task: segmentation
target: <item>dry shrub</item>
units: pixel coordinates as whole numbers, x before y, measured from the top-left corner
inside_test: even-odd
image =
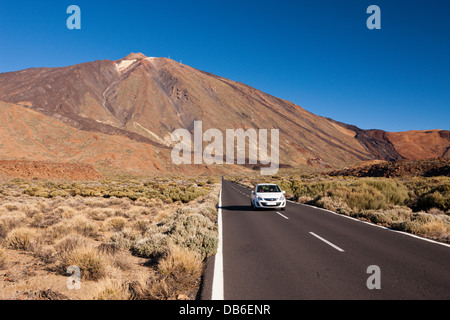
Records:
[[[149,229],[151,225],[151,223],[149,220],[145,219],[139,219],[132,224],[132,228],[138,231],[143,235]]]
[[[218,241],[217,226],[208,218],[202,215],[195,213],[186,215],[186,210],[178,210],[178,212],[169,219],[166,224],[167,231],[166,232],[172,238],[174,242],[195,251],[204,258],[205,258],[216,253]]]
[[[96,281],[102,278],[106,275],[107,265],[105,256],[100,253],[99,251],[92,247],[87,246],[76,248],[61,255],[61,261],[60,268],[62,273],[66,273],[68,266],[75,266],[79,267],[81,271],[81,275],[82,279],[87,280],[92,280]]]
[[[210,222],[216,223],[217,221],[217,217],[218,213],[216,208],[209,206],[202,206],[204,207],[200,207],[200,214],[206,217],[212,221]]]
[[[78,248],[82,248],[87,246],[88,244],[88,239],[84,237],[77,235],[71,234],[58,241],[54,246],[59,255],[64,255],[73,251]]]
[[[351,213],[351,209],[348,206],[343,200],[339,198],[325,197],[320,197],[314,201],[314,204],[320,207],[325,209],[343,214],[348,215]]]
[[[63,237],[68,234],[75,233],[87,237],[95,238],[98,234],[99,227],[93,222],[92,222],[87,218],[81,215],[79,215],[70,219],[66,219],[62,220],[55,224],[49,227],[46,231],[48,237],[52,239],[58,239]]]
[[[139,240],[134,243],[131,247],[131,252],[135,255],[139,257],[150,259],[152,263],[156,263],[162,258],[166,256],[169,250],[170,238],[164,234],[160,233],[156,233],[144,238]]]
[[[171,277],[178,281],[190,282],[197,279],[201,275],[202,269],[202,263],[201,256],[195,252],[191,250],[172,245],[167,256],[159,261],[158,266],[158,270],[162,275],[167,277]]]
[[[427,223],[423,226],[424,231],[425,232],[423,233],[432,238],[446,241],[450,240],[450,227],[445,225],[440,221],[432,221]]]
[[[85,201],[86,199],[80,196],[74,196],[64,200],[64,204],[70,208],[74,209],[75,210],[80,210],[84,208],[85,206]]]
[[[74,231],[73,230],[71,224],[67,221],[71,221],[69,220],[64,220],[60,222],[47,228],[45,232],[47,237],[51,240],[56,240],[64,237],[65,235],[70,234]]]
[[[47,202],[43,201],[39,201],[37,204],[38,207],[41,212],[47,212],[52,209],[51,208],[51,207]]]
[[[39,228],[43,226],[45,217],[43,213],[39,212],[40,213],[35,214],[32,218],[31,224],[30,224],[32,227]]]
[[[190,295],[197,287],[199,279],[202,273],[202,263],[201,256],[194,251],[176,246],[171,246],[170,250],[167,256],[159,261],[157,268],[160,275],[159,281],[159,285],[154,284],[154,290],[159,288],[161,293],[164,293],[166,299],[176,299],[181,294]]]
[[[95,292],[93,300],[130,300],[131,296],[128,284],[116,279],[106,278],[99,281],[97,285],[96,294]]]
[[[82,278],[86,280],[98,280],[106,275],[107,257],[95,248],[89,245],[88,239],[79,235],[72,234],[67,236],[59,241],[55,245],[55,250],[58,252],[57,257],[59,260],[59,268],[61,272],[65,274],[69,266],[78,266],[81,271]]]
[[[19,206],[15,203],[5,203],[7,204],[3,204],[3,208],[7,210],[6,211],[10,212],[17,211],[19,210]]]
[[[134,218],[137,216],[149,216],[153,214],[154,210],[150,208],[148,208],[144,206],[134,206],[128,210],[125,214],[128,218]]]
[[[172,209],[171,211],[170,206],[166,206],[168,207],[163,207],[162,209],[158,210],[157,214],[154,220],[156,221],[154,222],[159,222],[169,218],[172,214]]]
[[[56,212],[64,219],[70,219],[74,217],[76,213],[75,209],[72,208],[67,206],[61,206],[63,207],[59,207],[55,212]]]
[[[35,205],[23,205],[20,210],[22,212],[29,218],[31,218],[35,216],[37,214],[41,212],[39,208]]]
[[[414,234],[421,234],[422,226],[419,222],[415,221],[401,221],[399,222],[393,223],[391,227],[395,230],[403,231],[406,232]]]
[[[176,291],[172,287],[172,285],[168,283],[167,279],[163,277],[150,277],[139,289],[139,299],[146,300],[172,300],[176,299]]]
[[[98,226],[95,224],[90,222],[87,218],[79,216],[80,217],[76,217],[70,221],[71,226],[74,231],[79,234],[87,237],[91,237],[93,238],[97,236]]]
[[[199,280],[202,272],[202,263],[200,255],[188,249],[175,246],[171,246],[170,251],[166,257],[160,260],[157,266],[156,273],[146,280],[137,281],[134,287],[138,299],[155,300],[174,300],[181,296],[193,297],[197,294]]]
[[[119,232],[114,233],[109,239],[109,244],[121,249],[130,249],[133,245],[135,243],[141,239],[142,239],[141,233],[136,230],[134,230],[129,228],[125,228],[125,229]]]
[[[394,206],[388,209],[382,210],[365,210],[353,215],[360,218],[364,218],[376,224],[382,225],[388,227],[396,223],[402,222],[404,221],[411,220],[412,214],[412,210],[406,207],[398,206]]]
[[[127,221],[125,218],[121,217],[111,217],[113,218],[108,218],[103,225],[106,230],[110,230],[118,232],[123,230],[127,223]]]
[[[2,227],[8,231],[16,228],[23,227],[26,225],[27,218],[25,214],[20,212],[16,212],[12,213],[9,213],[6,215],[0,217],[0,224],[4,226]]]
[[[87,214],[89,218],[99,221],[104,221],[105,219],[114,215],[114,211],[111,209],[102,209],[96,208],[98,209],[89,210]]]
[[[23,227],[17,228],[9,232],[6,238],[6,245],[11,248],[16,250],[31,251],[36,248],[39,243],[39,239],[36,234],[36,231],[30,228]]]
[[[160,207],[163,205],[163,201],[159,198],[152,198],[140,197],[142,198],[138,198],[135,202],[135,205],[149,207],[149,208],[154,207]]]
[[[109,198],[107,202],[107,206],[111,207],[112,206],[118,206],[127,207],[129,203],[128,200],[129,199],[122,198],[118,198],[114,196],[113,196]]]

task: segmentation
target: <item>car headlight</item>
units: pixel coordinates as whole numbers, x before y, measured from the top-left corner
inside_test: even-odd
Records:
[[[257,195],[257,200],[260,201],[264,200],[261,198],[263,197],[258,196]]]
[[[285,200],[285,199],[284,195],[280,195],[282,196],[278,199],[281,201]]]

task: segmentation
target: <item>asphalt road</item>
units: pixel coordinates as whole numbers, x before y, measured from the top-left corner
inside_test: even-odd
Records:
[[[221,249],[205,277],[206,286],[211,285],[211,291],[207,290],[203,293],[202,299],[249,300],[327,300],[406,299],[410,300],[441,299],[450,300],[450,246],[429,241],[353,219],[314,207],[289,202],[285,211],[252,211],[250,207],[250,190],[228,181],[223,181],[221,205]],[[368,279],[370,284],[379,285],[379,288],[368,289]],[[374,271],[370,266],[376,266],[379,271]]]

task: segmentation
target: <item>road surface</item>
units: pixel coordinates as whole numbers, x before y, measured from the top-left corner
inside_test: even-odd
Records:
[[[203,290],[202,299],[248,300],[305,300],[394,299],[398,300],[403,299],[450,299],[450,246],[430,241],[370,224],[310,206],[289,202],[285,211],[252,211],[250,205],[250,190],[233,183],[224,180],[222,184],[220,230],[220,249],[213,262],[208,268],[205,278],[205,285],[212,288]]]

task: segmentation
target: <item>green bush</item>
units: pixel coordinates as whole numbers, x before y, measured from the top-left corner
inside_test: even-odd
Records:
[[[53,190],[55,191],[51,191],[49,195],[51,197],[65,197],[69,196],[69,193],[64,190]]]
[[[367,185],[363,185],[358,187],[354,187],[345,193],[344,200],[348,206],[358,212],[362,210],[377,209],[385,208],[387,204],[387,200],[383,193],[378,190]]]
[[[101,197],[108,198],[112,197],[121,198],[127,198],[133,201],[144,198],[151,199],[160,199],[167,203],[177,202],[188,203],[207,194],[210,188],[204,180],[197,183],[192,183],[188,186],[173,182],[167,183],[163,183],[160,181],[148,181],[142,183],[138,181],[117,181],[113,182],[109,181],[101,181],[103,182],[87,183],[76,182],[72,183],[62,183],[46,182],[40,183],[24,188],[23,193],[32,196],[50,198],[60,196],[64,197],[71,196],[96,197]]]
[[[294,198],[310,197],[315,198],[315,202],[319,205],[323,206],[325,202],[317,201],[325,197],[335,199],[336,203],[338,199],[345,203],[348,207],[357,212],[362,210],[366,210],[386,208],[388,204],[395,205],[403,205],[408,199],[408,190],[403,184],[398,181],[393,180],[369,178],[347,180],[338,180],[311,182],[301,182],[297,180],[285,181],[281,183],[282,187],[294,193]],[[331,200],[326,200],[329,205]]]
[[[433,190],[428,193],[424,194],[418,198],[415,208],[417,210],[422,210],[427,211],[432,208],[436,208],[446,212],[450,210],[450,192],[444,193],[437,190]]]

